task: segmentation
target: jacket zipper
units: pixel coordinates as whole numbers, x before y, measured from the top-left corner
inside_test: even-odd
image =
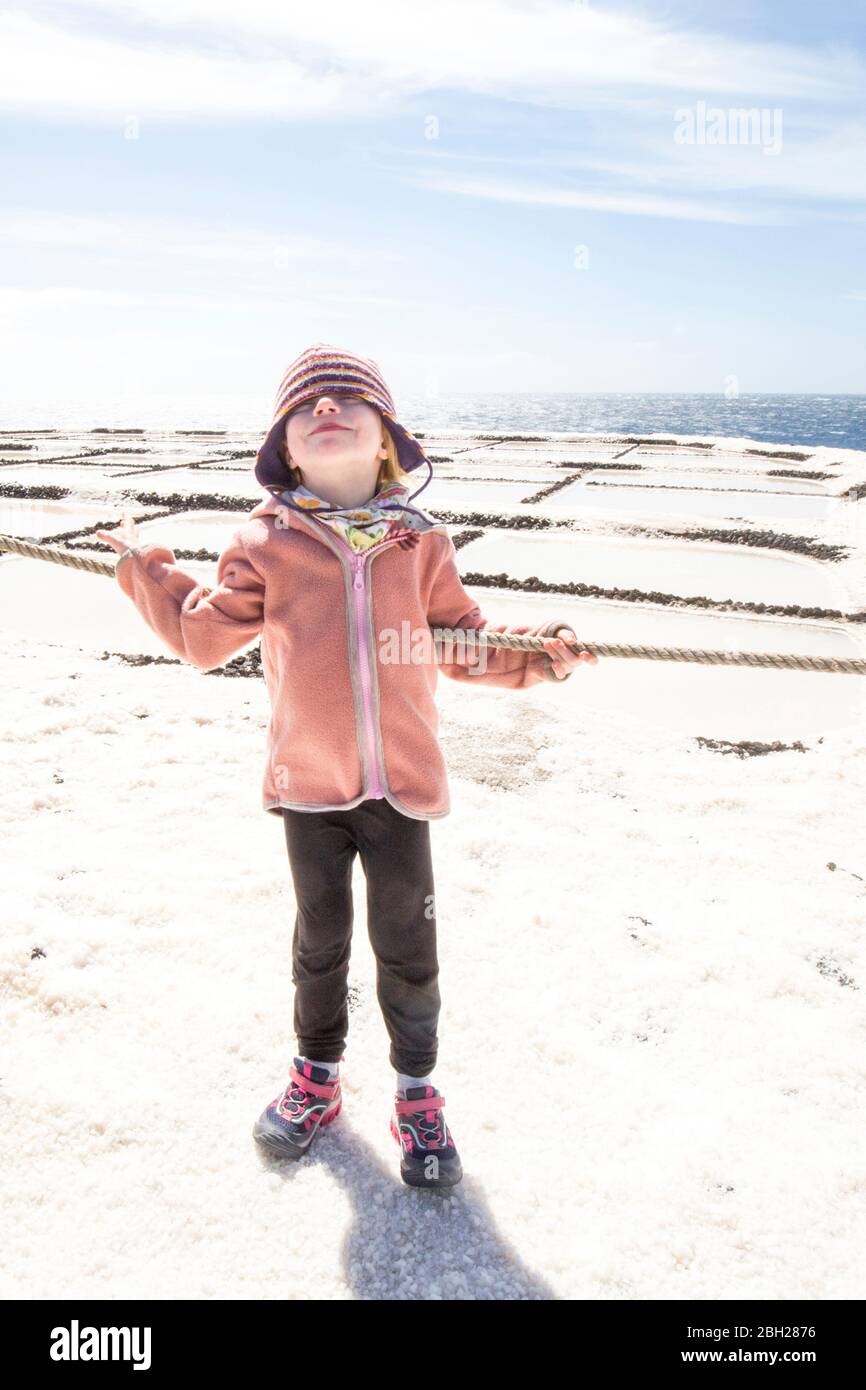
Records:
[[[370,647],[366,608],[367,599],[366,572],[367,558],[371,558],[381,550],[399,542],[399,537],[379,542],[373,547],[360,553],[356,552],[343,537],[322,522],[319,527],[313,527],[314,534],[322,536],[326,544],[335,544],[349,552],[352,568],[352,583],[359,654],[367,764],[371,781],[364,793],[366,799],[385,798],[385,791],[376,748],[375,727],[372,705],[372,681],[370,667]]]
[[[357,553],[337,532],[332,532],[333,540],[347,551],[351,562],[352,584],[362,692],[362,702],[366,747],[366,759],[370,784],[365,790],[365,799],[385,798],[385,792],[376,748],[375,725],[372,706],[372,681],[370,669],[370,648],[366,608],[367,597],[366,578],[366,559],[389,545],[397,543],[397,538],[379,543],[365,552]]]
[[[376,748],[372,703],[372,684],[366,613],[366,556],[353,553],[352,558],[356,621],[359,644],[364,715],[369,764],[372,771],[372,781],[367,793],[368,798],[379,798],[384,797]]]

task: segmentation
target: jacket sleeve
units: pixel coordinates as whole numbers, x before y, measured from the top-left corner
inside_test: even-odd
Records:
[[[216,669],[252,641],[263,628],[265,579],[250,561],[237,531],[219,558],[216,587],[210,589],[178,568],[172,549],[156,545],[135,546],[121,555],[114,572],[121,589],[132,601],[145,621],[175,655],[204,671]]]
[[[526,652],[482,645],[470,637],[464,642],[436,645],[438,669],[453,680],[481,683],[515,690],[527,688],[543,680],[550,680],[561,684],[573,674],[557,677],[548,652]],[[428,622],[431,628],[459,628],[545,637],[555,636],[562,627],[573,630],[571,622],[555,620],[542,626],[491,624],[463,587],[456,566],[456,550],[450,537],[446,537],[428,601]]]

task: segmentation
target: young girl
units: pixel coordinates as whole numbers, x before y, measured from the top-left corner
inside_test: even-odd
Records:
[[[448,529],[412,503],[402,479],[423,463],[433,472],[420,444],[397,420],[394,401],[374,361],[319,343],[291,363],[277,393],[272,424],[256,457],[255,478],[270,496],[254,508],[219,557],[216,588],[205,587],[180,569],[169,547],[133,544],[104,530],[95,534],[121,553],[116,570],[119,586],[173,653],[203,670],[215,670],[261,634],[261,658],[271,706],[263,787],[263,810],[282,817],[297,906],[291,954],[297,1048],[288,1085],[260,1116],[252,1133],[274,1152],[298,1158],[341,1109],[340,1066],[348,1028],[347,981],[353,918],[352,865],[359,853],[366,880],[368,932],[377,964],[377,995],[387,1029],[397,1084],[390,1128],[401,1149],[401,1176],[409,1185],[448,1189],[462,1178],[461,1160],[443,1114],[444,1098],[430,1080],[437,1058],[440,1002],[429,822],[451,812],[434,695],[438,669],[453,679],[521,690],[544,680],[565,680],[580,662],[597,663],[594,655],[570,651],[558,633],[577,645],[571,628],[555,621],[540,627],[491,625],[462,586]],[[475,629],[542,636],[543,653],[486,647],[471,636]],[[465,629],[467,642],[433,649],[430,628]]]

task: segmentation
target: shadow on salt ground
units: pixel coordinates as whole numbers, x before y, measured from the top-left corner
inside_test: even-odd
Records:
[[[400,1154],[395,1142],[393,1164],[384,1165],[361,1136],[339,1116],[335,1125],[318,1134],[309,1153],[298,1159],[281,1159],[260,1151],[262,1164],[282,1174],[288,1190],[301,1165],[323,1166],[352,1202],[352,1224],[344,1240],[342,1258],[346,1281],[356,1298],[370,1300],[554,1300],[557,1296],[546,1280],[523,1267],[520,1254],[500,1231],[479,1185],[467,1174],[450,1194],[414,1189],[403,1183],[399,1171]]]

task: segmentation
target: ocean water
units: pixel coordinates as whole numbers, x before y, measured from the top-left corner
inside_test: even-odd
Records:
[[[866,395],[787,394],[743,395],[730,399],[720,394],[467,393],[402,395],[397,398],[398,418],[413,432],[521,433],[715,435],[777,444],[866,449]],[[9,400],[0,403],[0,428],[5,432],[30,429],[87,430],[97,427],[155,430],[206,429],[234,432],[263,438],[269,422],[271,396],[177,394],[156,396],[139,393],[122,398],[65,403],[55,400],[30,405]]]
[[[419,429],[448,429],[487,431],[641,434],[716,435],[784,444],[866,449],[866,395],[743,395],[731,400],[719,394],[520,394],[447,396],[408,401]]]

